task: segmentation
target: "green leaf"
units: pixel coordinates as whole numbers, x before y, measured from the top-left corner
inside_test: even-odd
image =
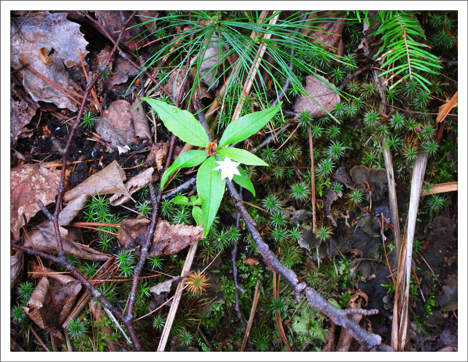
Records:
[[[233,143],[241,141],[261,130],[276,114],[281,107],[282,101],[279,104],[271,108],[262,111],[249,114],[238,119],[229,124],[225,130],[218,146],[220,148]]]
[[[217,213],[224,194],[225,186],[225,180],[221,178],[220,174],[216,171],[212,170],[219,165],[217,165],[215,156],[211,156],[201,165],[198,171],[196,183],[199,196],[202,201],[202,206],[204,229],[204,236],[206,237],[210,229],[214,219]]]
[[[203,127],[190,112],[178,109],[178,108],[163,102],[145,97],[144,100],[156,111],[166,127],[168,129],[183,141],[195,146],[202,147],[206,147],[209,141],[209,139],[204,128]]]
[[[235,175],[234,174],[233,181],[235,182],[240,186],[250,191],[254,196],[256,195],[255,190],[253,184],[248,176],[243,169],[239,166],[238,169],[240,172],[241,176]]]
[[[196,206],[194,206],[192,210],[192,214],[193,218],[197,224],[197,226],[202,226],[203,224],[203,215],[202,210],[200,207]]]
[[[233,147],[229,147],[227,148],[222,148],[217,150],[217,154],[223,157],[227,156],[232,160],[248,165],[269,166],[268,164],[261,159],[250,152],[242,149],[238,149]]]
[[[172,202],[176,204],[184,205],[188,205],[190,206],[192,205],[189,201],[188,197],[180,195],[177,195],[173,200]]]
[[[202,205],[202,203],[200,199],[199,199],[194,195],[193,194],[190,198],[190,201],[193,206],[198,205]]]
[[[161,188],[163,189],[170,175],[176,171],[182,168],[187,167],[193,167],[198,165],[202,163],[207,157],[207,156],[203,150],[193,150],[186,152],[182,153],[164,173],[161,179]]]

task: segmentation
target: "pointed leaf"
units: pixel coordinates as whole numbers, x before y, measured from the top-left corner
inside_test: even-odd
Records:
[[[235,182],[240,186],[250,191],[254,196],[256,195],[255,190],[253,184],[248,176],[243,169],[239,166],[238,169],[240,172],[241,176],[235,175],[234,174],[233,181]]]
[[[202,201],[202,207],[204,227],[204,236],[206,237],[210,229],[214,219],[217,213],[224,194],[225,186],[225,180],[221,178],[219,172],[212,170],[219,165],[217,165],[215,156],[210,156],[200,167],[197,176],[196,185],[197,183],[197,189],[199,196]]]
[[[203,127],[190,112],[178,109],[178,108],[161,101],[159,101],[145,97],[144,100],[156,111],[166,127],[178,137],[182,140],[192,145],[200,147],[206,147],[209,141],[209,139],[204,128]]]
[[[207,157],[203,150],[192,150],[187,152],[182,153],[164,173],[161,179],[161,188],[163,189],[170,175],[176,171],[182,168],[187,167],[193,167],[198,165],[202,163]]]
[[[197,205],[201,205],[202,204],[201,200],[194,195],[193,194],[190,198],[190,201],[193,206]]]
[[[229,124],[225,130],[218,146],[220,148],[236,142],[241,141],[261,130],[276,114],[281,107],[282,101],[278,105],[262,111],[249,114],[238,119]]]
[[[202,210],[200,207],[196,206],[194,206],[192,210],[192,214],[193,218],[197,224],[197,226],[202,226],[203,224],[203,215]]]
[[[189,205],[187,206],[193,205],[189,201],[188,197],[180,195],[177,195],[173,200],[172,202],[176,204],[185,205]]]
[[[217,150],[217,154],[223,157],[227,156],[232,160],[239,162],[246,165],[269,166],[268,164],[261,159],[250,152],[249,151],[232,147],[222,148]]]

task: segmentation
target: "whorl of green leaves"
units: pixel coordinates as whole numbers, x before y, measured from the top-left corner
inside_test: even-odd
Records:
[[[442,67],[437,62],[437,57],[426,50],[429,46],[418,41],[417,37],[425,39],[425,35],[417,19],[413,17],[410,12],[398,11],[386,11],[380,13],[382,23],[374,35],[382,35],[383,44],[378,53],[383,62],[381,67],[383,68],[396,62],[397,65],[381,73],[380,76],[384,76],[389,73],[393,73],[394,76],[402,75],[398,83],[408,78],[411,80],[415,79],[428,93],[429,91],[425,84],[432,84],[421,74],[426,73],[439,74],[434,69]]]

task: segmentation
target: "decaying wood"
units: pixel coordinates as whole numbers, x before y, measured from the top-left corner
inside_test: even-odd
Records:
[[[414,163],[411,186],[410,202],[409,207],[406,225],[406,229],[399,257],[399,261],[395,296],[392,326],[392,346],[395,351],[403,351],[407,340],[407,334],[409,317],[408,313],[409,293],[413,248],[413,242],[417,218],[418,208],[428,156],[420,154]]]
[[[448,192],[458,191],[458,182],[456,181],[454,182],[443,183],[439,184],[433,185],[430,191],[427,191],[423,190],[421,194],[421,196],[425,196],[427,195],[443,193]]]

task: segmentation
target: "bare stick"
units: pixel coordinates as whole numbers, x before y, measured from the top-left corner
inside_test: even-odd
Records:
[[[456,181],[454,182],[443,183],[439,184],[433,185],[430,191],[427,191],[423,190],[420,196],[424,196],[434,194],[449,192],[458,191],[458,182]]]

